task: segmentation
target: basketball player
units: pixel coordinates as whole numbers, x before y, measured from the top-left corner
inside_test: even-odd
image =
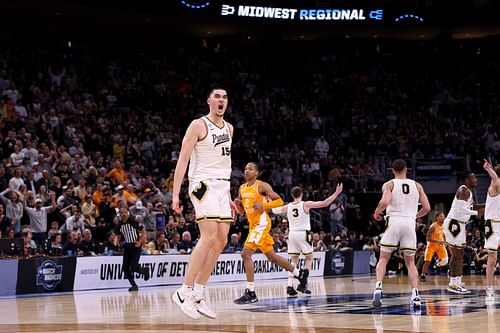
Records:
[[[470,173],[465,176],[464,184],[459,187],[453,200],[451,208],[445,220],[444,224],[445,238],[450,251],[450,280],[447,289],[448,291],[459,294],[466,294],[471,293],[465,287],[461,280],[463,270],[464,248],[466,244],[466,224],[472,215],[478,215],[478,211],[474,210],[472,189],[477,185],[477,179],[473,173]]]
[[[414,258],[416,247],[416,218],[424,216],[430,211],[430,204],[422,186],[418,183],[410,179],[406,178],[407,169],[405,160],[398,159],[393,162],[392,169],[395,178],[385,183],[382,187],[382,197],[373,215],[375,220],[380,221],[382,218],[381,214],[383,210],[387,208],[386,214],[388,226],[380,242],[381,248],[379,261],[376,268],[376,284],[372,303],[374,307],[380,307],[382,304],[381,300],[382,296],[382,281],[386,271],[386,267],[392,252],[399,247],[404,253],[404,257],[412,290],[411,301],[413,308],[420,308],[421,302],[418,290],[418,271],[415,265]],[[418,211],[418,203],[420,202],[422,206]]]
[[[282,206],[284,202],[268,183],[258,180],[258,166],[251,162],[246,165],[244,170],[246,182],[240,186],[239,195],[235,202],[243,208],[248,220],[249,226],[249,233],[245,242],[241,255],[243,259],[247,281],[246,288],[243,295],[233,302],[237,304],[246,304],[258,302],[254,287],[254,265],[252,259],[252,254],[258,249],[272,262],[292,273],[295,278],[299,279],[301,288],[306,289],[309,272],[307,268],[299,270],[286,259],[276,254],[273,248],[274,241],[270,233],[272,223],[267,210]]]
[[[327,207],[342,193],[343,187],[342,183],[338,183],[335,192],[327,198],[321,201],[302,201],[303,192],[301,187],[294,187],[291,192],[294,201],[285,206],[272,209],[273,213],[278,214],[286,213],[289,224],[288,254],[291,256],[292,265],[296,268],[301,252],[305,257],[305,269],[312,270],[313,252],[309,210]],[[293,274],[289,272],[288,280],[287,293],[290,297],[297,295],[297,291],[293,288]],[[310,294],[310,290],[299,284],[297,290],[303,293]]]
[[[193,319],[199,319],[201,314],[214,320],[217,314],[209,308],[204,295],[205,286],[213,270],[219,256],[226,244],[234,206],[230,197],[231,147],[233,132],[233,127],[223,119],[228,103],[228,96],[224,89],[217,88],[212,90],[209,95],[207,101],[210,110],[208,115],[194,120],[188,127],[182,143],[181,149],[175,170],[172,197],[174,213],[181,214],[182,210],[179,203],[179,194],[189,160],[189,194],[195,210],[196,218],[200,231],[200,238],[189,258],[189,263],[182,287],[172,295],[173,300],[187,316]]]
[[[441,212],[436,216],[436,220],[429,228],[427,235],[427,244],[424,256],[425,260],[423,265],[421,274],[420,281],[425,282],[426,278],[427,270],[430,264],[435,252],[439,258],[436,262],[436,266],[439,267],[446,266],[448,263],[448,258],[447,251],[445,247],[444,230],[443,226],[445,218],[445,214]]]
[[[493,168],[487,160],[484,160],[484,168],[491,178],[491,182],[488,189],[485,210],[485,248],[488,252],[487,266],[486,273],[487,278],[486,295],[486,301],[490,302],[494,301],[495,292],[494,285],[494,277],[497,258],[498,248],[500,244],[500,182],[499,178],[500,174],[500,164],[498,164]]]

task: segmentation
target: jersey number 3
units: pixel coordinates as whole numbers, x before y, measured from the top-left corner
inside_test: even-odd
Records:
[[[294,217],[298,217],[299,215],[298,209],[297,208],[293,208],[292,211],[292,216]]]

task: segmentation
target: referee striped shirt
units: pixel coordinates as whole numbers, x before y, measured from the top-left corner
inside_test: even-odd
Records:
[[[117,226],[114,233],[123,235],[123,237],[126,243],[133,243],[137,242],[140,238],[140,232],[144,228],[143,225],[139,225],[134,219],[129,218],[127,222],[120,222]]]

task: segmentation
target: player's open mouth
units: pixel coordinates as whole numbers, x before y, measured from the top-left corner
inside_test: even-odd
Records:
[[[219,110],[223,110],[223,105],[219,105],[218,108]]]

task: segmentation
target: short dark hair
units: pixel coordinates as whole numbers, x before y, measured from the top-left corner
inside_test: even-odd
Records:
[[[392,168],[397,172],[402,172],[406,167],[406,162],[402,159],[396,159],[392,164]]]
[[[476,175],[472,172],[466,172],[464,175],[464,181],[471,177],[475,176]]]
[[[298,186],[292,188],[292,197],[295,198],[299,198],[302,194],[302,188]]]
[[[259,167],[257,163],[255,162],[248,162],[247,165],[252,164],[255,168],[258,172],[259,171]]]
[[[225,90],[226,92],[228,91],[224,88],[219,86],[213,86],[210,90],[207,96],[207,98],[209,98],[215,90]]]

